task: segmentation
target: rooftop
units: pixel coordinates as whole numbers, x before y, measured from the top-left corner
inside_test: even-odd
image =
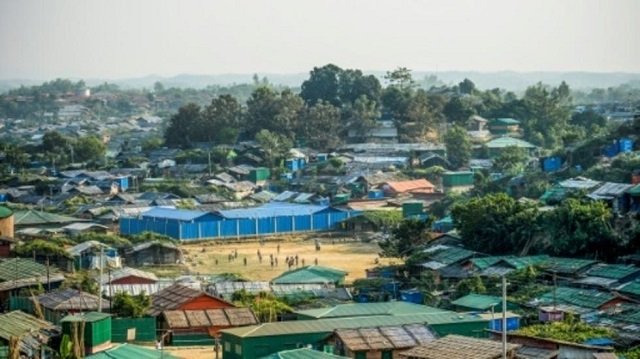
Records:
[[[288,321],[281,322],[265,323],[258,325],[222,330],[223,333],[240,337],[254,337],[314,333],[330,333],[337,329],[348,329],[372,327],[395,326],[413,324],[427,324],[432,325],[454,323],[459,323],[484,321],[486,320],[476,315],[458,313],[447,311],[442,312],[419,314],[410,314],[391,316],[387,315],[352,317],[325,319]]]
[[[494,296],[479,294],[472,293],[455,300],[451,304],[462,307],[483,311],[488,310],[501,304],[502,302],[501,298]]]
[[[492,359],[499,358],[502,353],[502,343],[485,339],[480,339],[455,335],[449,335],[445,337],[431,342],[425,345],[418,346],[407,351],[400,353],[401,357],[432,359]],[[508,344],[508,352],[518,349],[521,345]]]
[[[396,315],[413,314],[441,313],[446,311],[441,309],[418,304],[400,301],[393,302],[352,303],[342,304],[327,308],[321,308],[297,311],[296,313],[305,317],[322,318],[354,317],[367,316],[388,315],[392,316]]]
[[[15,225],[18,226],[41,225],[48,224],[57,224],[79,222],[88,221],[85,219],[83,219],[66,216],[40,211],[30,210],[25,211],[18,211],[14,212]]]
[[[559,287],[554,291],[548,292],[540,297],[539,300],[542,304],[553,304],[555,298],[556,303],[566,304],[589,309],[599,309],[610,301],[617,297],[613,294],[606,292],[588,289],[582,289],[566,287]]]
[[[62,318],[61,322],[96,322],[110,317],[112,314],[97,312],[88,312],[86,313],[81,313],[77,314],[69,315],[63,318]]]
[[[219,327],[242,326],[258,324],[258,321],[253,312],[248,308],[226,308],[222,309],[192,310],[178,310],[164,311],[163,314],[170,329],[179,329],[203,327]]]
[[[192,300],[201,296],[206,296],[213,297],[208,294],[200,290],[193,289],[180,284],[176,283],[157,292],[151,296],[152,302],[152,306],[150,310],[150,315],[155,316],[165,311],[178,309],[182,305]],[[217,297],[219,301],[223,302],[225,301]]]
[[[536,146],[526,141],[511,137],[505,136],[490,141],[485,144],[488,148],[504,148],[513,146],[523,148],[535,148]]]
[[[85,359],[128,359],[132,358],[141,359],[158,359],[162,358],[167,359],[179,359],[175,356],[166,351],[159,351],[154,348],[145,347],[133,344],[123,343],[125,344],[120,344],[104,351],[98,352],[98,353],[86,356]]]
[[[436,339],[436,335],[424,325],[420,324],[408,324],[410,325],[383,327],[347,329],[338,329],[335,333],[336,336],[351,352],[364,351],[393,350],[411,348],[416,346],[430,343]]]
[[[640,273],[640,268],[634,266],[626,265],[620,265],[605,264],[601,265],[598,265],[588,270],[586,273],[589,276],[606,278],[611,279],[622,279],[632,275]]]
[[[302,348],[296,349],[283,351],[279,352],[260,358],[261,359],[347,359],[347,357],[340,356],[332,354],[314,350],[309,348]]]
[[[88,293],[69,288],[62,290],[43,294],[37,297],[37,300],[42,307],[52,310],[59,311],[80,311],[99,310],[99,300],[98,296]],[[109,308],[109,300],[103,300],[102,304],[104,308]]]
[[[289,271],[288,270],[270,281],[275,284],[290,284],[313,283],[334,283],[343,280],[348,273],[344,271],[327,267],[315,265],[310,265]]]

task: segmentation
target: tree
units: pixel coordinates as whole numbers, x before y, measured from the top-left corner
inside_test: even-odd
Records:
[[[466,247],[473,250],[491,254],[512,254],[518,251],[524,251],[531,246],[539,229],[536,224],[539,219],[539,213],[535,205],[519,202],[503,193],[497,193],[471,199],[464,203],[456,204],[451,211],[455,227],[459,232]]]
[[[349,129],[355,131],[356,135],[362,139],[365,139],[369,132],[377,127],[377,121],[380,116],[380,112],[377,103],[366,96],[362,95],[350,106],[345,109],[345,111],[347,118],[347,125]]]
[[[312,105],[320,101],[328,102],[336,106],[341,106],[340,93],[340,78],[343,70],[339,67],[333,64],[328,64],[321,67],[315,67],[310,73],[309,79],[304,81],[301,86],[301,91],[300,95],[308,105]]]
[[[151,297],[147,295],[143,290],[140,294],[134,295],[124,292],[119,292],[115,294],[112,304],[112,309],[118,316],[122,317],[139,318],[145,316],[151,306]]]
[[[475,114],[475,111],[468,99],[457,96],[453,96],[449,101],[444,107],[443,112],[446,117],[448,122],[457,124],[465,127],[470,116]]]
[[[504,148],[500,154],[493,160],[493,166],[496,170],[510,175],[514,175],[523,172],[526,164],[529,158],[526,149],[520,147],[514,146],[509,146]]]
[[[467,295],[473,293],[477,294],[481,294],[486,293],[487,290],[482,280],[477,274],[472,277],[461,280],[456,286],[455,291],[455,298],[459,298]]]
[[[56,131],[49,131],[44,134],[42,141],[42,147],[43,151],[51,153],[57,153],[67,151],[70,143],[70,139]]]
[[[415,83],[412,77],[411,70],[405,67],[399,67],[394,70],[386,72],[385,78],[389,83],[391,87],[396,87],[402,90],[406,90],[415,87]]]
[[[620,238],[613,228],[612,223],[613,216],[610,210],[603,201],[595,201],[583,202],[577,199],[569,198],[562,202],[557,208],[545,214],[546,234],[545,248],[555,255],[570,256],[587,256],[591,258],[601,258],[605,260],[613,260],[624,251],[625,243],[622,243]]]
[[[177,114],[173,115],[169,120],[169,124],[165,132],[165,142],[168,146],[184,148],[190,147],[193,141],[197,140],[193,135],[197,133],[200,126],[202,116],[200,107],[194,103],[190,103],[180,108]]]
[[[87,161],[96,161],[102,159],[104,156],[106,151],[106,147],[104,143],[97,137],[92,135],[88,135],[78,139],[73,146],[74,148],[75,159],[82,162]]]
[[[463,81],[458,84],[458,88],[460,93],[463,94],[473,94],[475,90],[475,84],[470,80],[466,78]]]
[[[337,148],[342,143],[341,136],[344,130],[344,126],[341,120],[340,109],[327,102],[321,101],[306,109],[303,115],[302,124],[304,136],[309,146],[324,151]]]
[[[400,223],[400,225],[392,230],[391,236],[384,241],[379,243],[379,245],[382,249],[381,256],[406,258],[412,254],[411,252],[416,248],[427,243],[430,237],[428,233],[431,227],[433,219],[423,220],[408,219]]]
[[[294,139],[297,128],[299,127],[298,120],[304,104],[301,98],[289,90],[285,90],[279,94],[269,87],[263,86],[255,90],[247,102],[246,121],[246,131],[248,136],[255,136],[259,131],[263,129],[287,135],[289,138]]]
[[[562,145],[562,139],[567,129],[567,125],[570,118],[570,107],[571,103],[570,90],[566,83],[562,82],[557,88],[548,88],[539,83],[534,86],[527,88],[517,110],[520,114],[522,120],[521,124],[524,131],[525,139],[537,145],[549,148],[555,148]]]
[[[437,122],[438,117],[432,107],[427,93],[424,90],[420,89],[413,93],[409,101],[405,118],[406,122],[402,128],[401,134],[401,138],[408,142],[414,142],[423,140],[428,131],[434,129]]]
[[[220,95],[212,100],[210,105],[205,108],[202,115],[202,120],[199,135],[203,137],[209,142],[217,144],[234,144],[236,141],[241,130],[241,122],[243,114],[241,105],[236,98],[229,95]]]
[[[573,114],[571,118],[571,122],[573,125],[580,126],[588,130],[591,134],[600,132],[599,131],[607,125],[607,121],[605,117],[594,111],[590,109],[583,112],[577,112]]]
[[[455,169],[466,165],[471,157],[472,146],[470,137],[465,128],[455,125],[448,130],[444,137],[448,160]]]
[[[270,131],[265,129],[257,133],[255,137],[256,142],[259,144],[264,154],[269,167],[271,169],[275,168],[279,160],[286,156],[293,145],[292,141],[285,136]]]

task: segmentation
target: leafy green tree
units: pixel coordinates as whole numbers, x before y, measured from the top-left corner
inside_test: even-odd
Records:
[[[413,250],[427,243],[430,238],[428,231],[430,230],[433,221],[431,218],[427,220],[422,220],[408,219],[401,222],[397,227],[392,230],[390,237],[379,243],[379,245],[382,249],[381,256],[390,257],[396,257],[405,258],[411,255]]]
[[[256,89],[247,102],[246,121],[246,129],[247,135],[253,137],[259,132],[264,129],[283,134],[294,140],[296,130],[299,126],[298,121],[304,104],[301,98],[289,90],[285,90],[279,94],[270,87],[263,86]]]
[[[304,136],[309,146],[321,150],[325,150],[336,149],[342,143],[342,139],[341,135],[344,131],[344,125],[341,120],[340,109],[327,102],[321,101],[306,109],[304,113],[302,123]]]
[[[204,110],[202,114],[202,121],[198,137],[203,137],[209,142],[216,144],[234,144],[240,133],[242,125],[241,121],[243,116],[242,107],[235,97],[228,95],[220,95],[212,100],[210,104]]]
[[[119,317],[140,318],[146,315],[152,304],[151,297],[143,291],[135,296],[125,292],[119,292],[113,296],[112,309]]]
[[[401,128],[401,139],[408,142],[413,142],[422,141],[429,130],[434,129],[438,121],[438,114],[433,109],[429,98],[426,92],[421,89],[414,92],[408,104],[405,120],[405,124]]]
[[[266,162],[267,162],[270,169],[275,168],[277,163],[286,156],[293,145],[292,141],[286,136],[264,129],[257,133],[255,137],[256,142],[259,144],[264,154]]]
[[[455,291],[455,298],[459,298],[467,295],[473,293],[478,294],[482,294],[488,292],[482,280],[483,279],[476,275],[475,276],[461,280],[456,286]]]
[[[512,175],[517,174],[523,172],[527,162],[529,158],[525,149],[515,146],[510,146],[503,149],[501,153],[493,161],[493,167],[498,171],[508,174]]]
[[[103,159],[106,151],[106,146],[98,137],[91,135],[79,138],[73,145],[74,149],[75,159],[82,162],[87,161],[95,161]]]
[[[475,114],[475,110],[469,100],[465,98],[458,96],[453,96],[447,103],[444,107],[443,112],[449,123],[454,123],[462,126],[466,126],[469,117]]]
[[[458,84],[458,88],[460,93],[463,94],[473,94],[476,89],[475,84],[470,80],[466,78],[463,81]]]
[[[365,139],[368,133],[377,126],[377,121],[380,116],[380,112],[378,104],[374,101],[363,95],[354,101],[354,104],[344,109],[347,117],[347,125],[349,129],[355,131],[358,137]]]
[[[307,104],[312,105],[320,101],[328,102],[335,106],[340,106],[342,102],[340,98],[340,78],[343,71],[341,68],[333,64],[328,64],[321,67],[315,67],[310,73],[310,78],[302,83],[301,88],[301,96]]]
[[[386,73],[385,78],[389,83],[390,87],[396,87],[402,90],[410,89],[416,86],[415,82],[412,77],[411,70],[405,67],[399,67],[395,69]]]
[[[187,148],[191,146],[192,143],[198,139],[193,137],[200,127],[202,116],[200,106],[194,103],[190,103],[180,108],[177,113],[170,118],[168,127],[165,132],[165,142],[168,146],[173,147]]]
[[[556,88],[548,88],[540,83],[527,89],[520,103],[520,115],[522,120],[521,125],[524,131],[525,139],[535,144],[548,148],[555,148],[562,145],[562,139],[565,134],[570,117],[570,113],[571,100],[569,87],[563,82]]]
[[[42,149],[46,152],[55,153],[67,151],[69,146],[71,142],[69,138],[56,131],[49,131],[44,134],[42,141]]]
[[[466,165],[471,157],[472,147],[471,140],[469,135],[465,128],[455,125],[448,130],[444,137],[447,154],[447,158],[454,168],[458,168]]]
[[[530,247],[540,228],[534,224],[538,223],[539,213],[536,206],[528,203],[521,203],[503,193],[499,193],[471,199],[464,203],[456,204],[451,211],[454,224],[458,230],[466,247],[472,250],[492,254],[512,254]]]
[[[612,223],[613,216],[611,210],[601,201],[595,201],[583,202],[577,199],[569,198],[564,201],[555,209],[545,214],[547,234],[545,244],[546,250],[555,255],[570,256],[585,256],[593,258],[601,258],[605,260],[613,260],[623,251],[626,243],[622,243],[620,238],[613,228]]]

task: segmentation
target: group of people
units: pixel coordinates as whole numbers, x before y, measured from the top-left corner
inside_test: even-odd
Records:
[[[285,265],[287,265],[290,271],[293,266],[298,267],[300,262],[302,266],[306,266],[306,262],[304,258],[299,258],[298,253],[294,256],[287,256],[285,259]],[[278,267],[278,259],[277,255],[280,254],[280,244],[277,244],[276,251],[276,256],[272,253],[269,254],[269,262],[271,267]],[[230,263],[238,259],[238,253],[237,249],[233,249],[228,255],[228,262]],[[263,254],[260,249],[257,249],[256,253],[259,263],[263,263]],[[320,251],[320,242],[317,240],[315,240],[315,247],[316,251]],[[244,266],[248,266],[248,261],[246,256],[243,256],[243,262]],[[314,260],[314,264],[318,266],[318,259],[317,256]],[[261,239],[260,243],[261,247],[265,244]],[[218,259],[215,259],[215,264],[218,265]],[[202,252],[206,252],[206,250],[203,246]]]

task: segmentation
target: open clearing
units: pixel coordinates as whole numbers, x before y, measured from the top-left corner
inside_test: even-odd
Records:
[[[284,237],[280,240],[272,239],[261,244],[257,241],[249,242],[232,242],[214,241],[183,245],[187,270],[193,274],[207,274],[236,273],[249,280],[269,280],[277,276],[286,270],[285,258],[298,255],[300,266],[314,264],[316,257],[319,265],[345,270],[349,273],[345,281],[350,282],[356,279],[365,277],[365,269],[375,266],[377,257],[380,264],[388,264],[399,263],[398,259],[379,258],[378,254],[380,250],[377,243],[368,243],[357,241],[347,237],[321,238],[311,235],[306,237]],[[279,265],[271,267],[270,260],[270,253],[276,258]],[[321,245],[320,251],[315,251],[315,238],[319,238]],[[230,261],[228,256],[236,250],[238,254],[237,258]],[[258,260],[257,250],[263,255],[262,263]],[[244,258],[248,260],[244,266]],[[277,249],[280,245],[279,255]]]

